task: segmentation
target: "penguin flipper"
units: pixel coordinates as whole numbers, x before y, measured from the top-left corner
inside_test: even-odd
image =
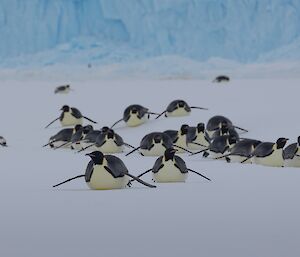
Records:
[[[59,117],[55,119],[46,126],[45,128],[47,128],[51,125],[56,121],[60,119],[60,117]]]

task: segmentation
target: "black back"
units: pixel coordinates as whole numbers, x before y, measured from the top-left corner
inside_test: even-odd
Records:
[[[170,103],[167,107],[166,110],[167,112],[171,112],[175,111],[178,107],[179,103],[182,103],[184,108],[187,112],[190,112],[191,110],[190,106],[183,100],[179,99],[177,100],[175,100]]]
[[[253,154],[252,155],[256,157],[264,157],[268,156],[272,154],[274,150],[273,149],[274,143],[270,142],[263,142],[261,143],[257,146],[253,152]]]
[[[283,150],[283,155],[284,159],[293,159],[298,150],[298,145],[297,143],[293,143],[289,145]]]
[[[128,173],[128,169],[127,168],[121,159],[115,156],[111,155],[105,155],[105,157],[106,161],[107,159],[108,167],[111,171],[111,175],[115,178],[119,177],[123,177],[124,175]]]
[[[223,154],[229,148],[227,144],[227,139],[228,141],[229,136],[225,135],[226,136],[221,136],[217,137],[213,140],[209,146],[209,150],[215,153],[221,153]]]
[[[230,151],[231,156],[232,155],[236,155],[246,157],[250,157],[252,153],[254,146],[254,150],[261,142],[261,141],[250,139],[244,139],[244,140],[237,142]]]
[[[73,134],[73,128],[66,128],[61,130],[56,134],[50,137],[50,141],[64,141],[68,142],[72,140],[71,139]]]
[[[83,117],[80,111],[76,108],[72,107],[71,110],[72,115],[76,118],[78,119]]]
[[[178,135],[178,131],[174,130],[167,130],[163,132],[164,134],[168,135],[171,139],[173,143],[177,141]]]

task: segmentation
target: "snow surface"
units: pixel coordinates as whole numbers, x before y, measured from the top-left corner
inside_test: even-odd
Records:
[[[244,62],[255,61],[262,55],[291,45],[291,50],[299,48],[300,26],[300,0],[188,0],[129,0],[125,1],[113,0],[70,0],[66,1],[56,0],[1,0],[0,5],[0,54],[1,66],[5,65],[9,58],[14,57],[33,54],[49,50],[49,57],[56,55],[64,56],[68,51],[77,52],[85,49],[90,52],[99,52],[91,56],[82,55],[82,63],[89,59],[89,62],[120,59],[166,55],[179,55],[204,61],[212,57],[216,57]],[[26,59],[30,64],[31,58]]]
[[[121,116],[125,107],[133,103],[141,104],[156,112],[162,111],[172,99],[182,98],[192,105],[208,107],[209,111],[193,111],[189,117],[156,120],[136,128],[125,128],[120,125],[116,130],[130,144],[137,145],[143,136],[148,132],[179,128],[182,123],[193,125],[201,121],[206,122],[212,115],[221,114],[227,116],[237,125],[249,129],[249,133],[243,136],[269,141],[273,141],[282,136],[290,138],[290,143],[295,141],[299,133],[298,125],[299,79],[235,79],[225,84],[216,84],[207,79],[181,80],[140,80],[136,79],[102,80],[84,73],[82,78],[57,77],[55,81],[56,72],[50,78],[36,72],[31,79],[28,73],[22,80],[13,78],[4,80],[0,83],[1,96],[0,109],[2,122],[1,133],[7,140],[9,148],[0,148],[1,158],[0,203],[1,207],[0,232],[0,255],[8,257],[23,256],[75,256],[153,256],[268,257],[299,257],[300,224],[299,187],[300,174],[297,168],[272,168],[253,165],[229,164],[222,161],[205,160],[198,156],[182,155],[190,168],[201,172],[211,178],[213,182],[208,182],[197,176],[191,174],[185,184],[159,184],[157,189],[149,189],[135,183],[131,189],[108,191],[90,191],[81,179],[55,189],[50,186],[67,178],[83,173],[89,160],[86,156],[66,150],[55,151],[41,147],[59,128],[59,123],[48,129],[44,129],[45,125],[59,115],[59,108],[65,103],[80,109],[82,113],[99,122],[99,126],[110,125]],[[133,174],[138,174],[152,166],[156,158],[133,155],[126,157],[121,153],[120,156]],[[76,90],[67,95],[54,95],[55,86],[68,83]],[[145,180],[150,181],[150,176],[145,176]]]

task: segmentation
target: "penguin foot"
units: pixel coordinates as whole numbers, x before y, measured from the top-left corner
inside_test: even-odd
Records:
[[[127,185],[129,188],[133,185],[132,184],[130,180],[127,184]]]
[[[209,156],[209,153],[205,151],[203,154],[203,157],[206,158]]]
[[[228,157],[225,158],[227,163],[230,163],[231,161],[232,160]]]

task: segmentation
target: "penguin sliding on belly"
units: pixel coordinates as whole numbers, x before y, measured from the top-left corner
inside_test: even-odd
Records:
[[[7,147],[7,143],[4,137],[0,136],[0,145],[4,147]]]
[[[79,178],[84,177],[87,184],[90,189],[97,190],[101,190],[120,189],[130,186],[130,179],[135,180],[144,185],[153,188],[157,187],[148,183],[130,174],[128,170],[122,160],[115,156],[111,155],[103,155],[103,153],[98,151],[94,151],[94,152],[87,154],[92,160],[88,164],[85,174],[76,176],[58,184],[52,187],[56,187],[75,179]]]
[[[82,127],[81,125],[77,125],[73,128],[68,128],[60,130],[58,133],[50,137],[49,142],[46,144],[42,146],[45,147],[49,145],[50,147],[55,149],[58,148],[64,147],[68,147],[71,141],[72,136],[83,128]]]
[[[100,151],[104,153],[119,153],[123,152],[125,146],[132,148],[134,148],[134,147],[126,143],[124,143],[123,138],[116,133],[111,129],[109,129],[105,132],[101,132],[96,139],[95,143],[88,146],[79,151],[80,152],[85,150],[91,147],[97,151]]]
[[[135,104],[129,106],[125,109],[123,114],[123,118],[115,122],[111,127],[112,128],[117,124],[123,121],[125,122],[127,126],[131,127],[135,127],[140,125],[148,121],[150,117],[150,114],[155,115],[160,115],[152,112],[149,112],[149,109],[144,107],[140,105]]]
[[[187,146],[189,150],[202,150],[208,147],[210,143],[210,138],[209,140],[207,133],[206,135],[205,127],[204,123],[199,123],[198,122],[197,127],[190,127],[188,128],[187,139]]]
[[[206,130],[210,138],[212,137],[215,132],[221,129],[223,123],[228,125],[228,128],[233,128],[238,129],[245,132],[248,132],[248,130],[242,128],[234,125],[233,124],[229,119],[223,116],[219,115],[215,116],[213,116],[213,117],[209,119],[206,125]]]
[[[297,143],[294,143],[289,145],[283,150],[284,166],[289,167],[300,167],[300,135],[297,140]]]
[[[210,181],[210,179],[203,175],[195,171],[188,168],[187,168],[186,164],[183,159],[176,155],[175,154],[177,150],[172,148],[170,148],[165,151],[163,156],[159,157],[152,168],[144,172],[137,177],[140,177],[151,171],[152,171],[152,173],[153,181],[159,183],[185,182],[188,176],[189,171],[199,175],[206,179]]]
[[[65,94],[69,93],[72,89],[71,89],[70,85],[64,85],[56,87],[55,92],[53,93],[57,94],[57,93],[61,94]]]
[[[226,156],[230,151],[231,148],[237,143],[237,139],[234,136],[230,135],[223,135],[225,136],[220,136],[215,138],[210,144],[207,148],[197,152],[192,153],[191,155],[193,155],[198,154],[203,152],[203,157],[207,157],[210,156],[213,158],[219,158],[217,157],[223,158],[223,154],[224,156],[225,154],[225,158],[228,163],[230,161],[228,157],[226,157]]]
[[[246,162],[247,161],[252,158],[252,159],[254,163],[266,166],[277,167],[283,167],[284,165],[283,153],[283,149],[288,139],[284,138],[280,138],[275,142],[277,143],[267,142],[263,142],[258,145],[250,156],[243,160],[242,163]]]
[[[231,148],[229,153],[216,158],[214,159],[219,159],[226,158],[227,162],[235,162],[240,163],[244,161],[246,157],[247,158],[250,157],[255,149],[261,142],[262,141],[250,139],[242,139],[244,140],[238,142]],[[243,163],[251,163],[251,159],[250,159]]]
[[[88,125],[83,127],[72,135],[71,142],[71,149],[78,150],[82,149],[83,147],[81,142],[89,132],[93,131],[93,127],[92,125]]]
[[[163,115],[166,117],[175,117],[186,116],[190,115],[191,111],[191,109],[196,109],[207,110],[209,109],[201,107],[197,107],[193,106],[191,107],[183,100],[174,100],[167,106],[166,110],[159,114],[156,118],[157,119]]]
[[[82,115],[80,111],[76,108],[72,107],[67,106],[69,105],[65,105],[59,110],[62,110],[61,116],[57,118],[48,124],[45,128],[47,128],[56,121],[59,120],[62,126],[73,126],[78,125],[76,124],[82,125],[83,121],[83,119],[85,119],[91,122],[96,124],[97,122],[94,121],[87,117]]]
[[[172,140],[167,134],[160,132],[153,132],[148,134],[143,137],[140,143],[140,146],[134,149],[130,152],[125,155],[127,156],[138,150],[139,150],[140,154],[144,156],[159,156],[163,155],[166,149],[174,147],[173,146]]]
[[[177,148],[178,152],[178,153],[182,153],[186,152],[193,153],[188,150],[187,149],[187,135],[189,130],[189,126],[187,124],[183,124],[180,129],[179,131],[173,130],[167,130],[162,133],[164,133],[168,135],[172,140],[174,147]]]

